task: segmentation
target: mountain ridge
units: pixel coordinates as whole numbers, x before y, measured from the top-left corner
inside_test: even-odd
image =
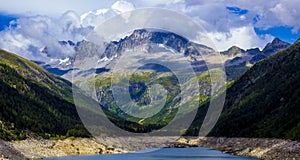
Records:
[[[297,98],[300,92],[300,85],[298,81],[300,77],[299,67],[300,57],[300,41],[298,41],[286,49],[282,50],[275,54],[257,63],[228,88],[224,107],[221,115],[215,127],[209,135],[212,136],[239,137],[279,138],[292,139],[300,139],[300,123],[299,108],[300,102],[298,98]],[[201,124],[203,114],[202,112],[206,110],[208,104],[207,104],[200,107],[198,111],[198,117],[194,122],[191,128],[187,133],[190,134],[194,132],[196,134],[193,130],[197,130],[197,124]]]
[[[201,55],[208,55],[215,52],[213,49],[203,45],[194,43],[183,37],[174,33],[162,30],[141,29],[137,29],[127,36],[123,37],[118,41],[107,42],[103,51],[99,50],[99,46],[88,41],[84,40],[76,43],[71,41],[58,41],[62,45],[72,46],[76,52],[74,57],[67,57],[52,64],[40,64],[48,71],[61,76],[70,80],[70,76],[63,76],[72,70],[74,62],[87,58],[95,60],[95,64],[99,65],[99,68],[103,68],[120,55],[127,50],[141,47],[144,52],[151,52],[159,49],[175,53],[180,53],[188,57],[193,61],[201,61]],[[226,61],[225,66],[227,70],[228,81],[235,80],[247,70],[250,66],[282,49],[287,48],[290,44],[283,41],[275,37],[272,42],[268,43],[261,51],[259,48],[244,49],[234,46],[225,51],[221,51],[220,53]],[[195,70],[198,71],[205,71],[205,67],[201,67]],[[159,45],[153,45],[155,44],[161,44]]]
[[[220,54],[225,56],[227,60],[225,63],[226,72],[228,81],[235,80],[236,80],[243,74],[253,65],[262,60],[263,60],[279,51],[284,49],[292,45],[288,43],[283,41],[278,38],[274,38],[270,43],[266,44],[266,46],[261,50],[258,48],[254,48],[245,50],[235,46],[230,48],[226,51],[220,52],[222,53]]]

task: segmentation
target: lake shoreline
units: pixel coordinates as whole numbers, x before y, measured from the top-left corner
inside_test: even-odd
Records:
[[[245,156],[257,158],[264,160],[269,160],[300,159],[300,141],[296,141],[279,139],[275,139],[253,138],[237,138],[215,137],[192,137],[188,138],[182,138],[177,141],[182,143],[186,143],[194,145],[197,145],[201,147],[209,148],[221,151],[225,153],[241,156]]]
[[[178,139],[178,137],[103,137],[96,138],[69,138],[62,140],[51,140],[31,138],[25,140],[8,142],[0,141],[0,160],[13,159],[17,160],[26,158],[31,159],[38,159],[50,157],[83,155],[100,154],[111,154],[126,153],[134,151],[151,149],[152,148],[177,148],[200,147],[209,148],[221,151],[225,153],[241,156],[245,156],[262,159],[262,160],[285,159],[296,159],[300,158],[300,153],[297,152],[300,150],[300,142],[296,141],[276,139],[243,138],[205,137],[183,137]]]

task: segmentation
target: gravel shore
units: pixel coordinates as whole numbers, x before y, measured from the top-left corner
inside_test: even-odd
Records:
[[[7,159],[19,160],[24,159],[24,155],[20,154],[22,153],[16,149],[9,144],[9,143],[2,140],[0,140],[0,160],[9,160]]]
[[[7,142],[0,140],[0,160],[4,160],[11,159],[15,160],[28,159],[36,159],[48,157],[77,155],[98,154],[127,153],[125,152],[140,150],[144,150],[152,148],[161,148],[166,147],[170,148],[187,147],[192,147],[199,146],[218,150],[235,155],[248,156],[255,157],[264,160],[296,160],[300,159],[300,142],[297,141],[274,139],[240,138],[232,138],[200,137],[179,138],[177,137],[99,137],[97,138],[69,138],[62,140],[28,139],[21,141],[17,141]]]
[[[126,151],[118,148],[114,148],[101,144],[103,143],[99,143],[93,138],[66,138],[68,139],[58,140],[33,139],[28,139],[20,141],[16,141],[10,142],[10,144],[14,149],[18,151],[25,157],[29,159],[38,159],[48,157],[67,156],[78,155],[101,154],[124,153],[128,152]]]
[[[182,138],[177,141],[182,143],[186,143],[196,145],[207,148],[211,148],[217,150],[236,155],[255,157],[264,160],[300,160],[300,141],[296,141],[276,139],[270,139],[248,138],[225,138],[219,137],[221,138],[211,137],[193,137],[189,138]]]

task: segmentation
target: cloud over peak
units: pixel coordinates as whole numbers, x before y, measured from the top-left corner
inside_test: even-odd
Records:
[[[95,27],[102,23],[106,20],[118,14],[139,8],[148,7],[158,7],[173,10],[183,14],[200,23],[206,30],[211,39],[219,50],[224,50],[234,45],[240,46],[242,48],[262,47],[274,37],[268,34],[258,35],[254,28],[258,28],[262,30],[274,27],[283,26],[292,28],[295,34],[299,31],[300,25],[300,5],[298,5],[298,0],[273,0],[269,1],[253,0],[254,1],[242,0],[238,1],[232,0],[225,1],[209,0],[141,0],[137,1],[131,0],[118,0],[120,1],[110,0],[105,1],[92,0],[88,3],[78,0],[70,2],[54,0],[42,3],[39,1],[29,0],[15,7],[15,0],[5,2],[6,9],[0,6],[0,11],[5,11],[8,13],[15,12],[16,14],[27,13],[26,9],[33,11],[29,14],[11,22],[9,27],[4,30],[0,31],[0,47],[14,52],[30,59],[37,59],[47,55],[40,55],[40,51],[46,46],[48,46],[50,56],[63,57],[74,53],[73,49],[62,48],[57,42],[61,40],[71,40],[75,42],[85,39],[85,36]],[[59,6],[49,11],[49,7],[55,5]],[[63,15],[60,11],[64,11]]]

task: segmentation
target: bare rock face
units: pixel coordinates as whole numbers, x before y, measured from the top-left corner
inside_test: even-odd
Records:
[[[135,31],[129,36],[127,36],[119,41],[114,41],[109,43],[106,48],[105,53],[101,57],[102,59],[106,57],[108,59],[112,59],[113,57],[117,57],[121,55],[121,53],[127,50],[131,49],[140,48],[144,48],[142,50],[146,52],[151,52],[156,49],[155,45],[162,45],[168,49],[178,53],[184,54],[184,56],[200,56],[201,54],[205,54],[212,53],[213,49],[203,45],[194,43],[185,38],[173,33],[165,31],[159,30],[144,29],[140,29]]]

